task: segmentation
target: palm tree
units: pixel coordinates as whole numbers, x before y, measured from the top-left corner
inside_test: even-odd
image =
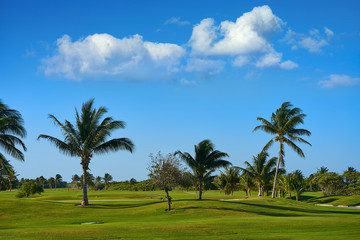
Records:
[[[199,144],[194,146],[195,150],[195,159],[189,153],[185,152],[183,153],[180,151],[175,152],[174,155],[178,155],[192,170],[194,174],[197,178],[199,182],[199,200],[203,199],[202,198],[202,191],[203,187],[204,179],[207,173],[221,167],[226,167],[232,164],[228,161],[222,159],[225,157],[228,157],[228,154],[214,149],[215,147],[213,143],[209,140],[202,140]]]
[[[45,185],[47,181],[45,177],[41,176],[39,178],[39,182],[42,186],[44,189],[44,185]]]
[[[108,188],[108,186],[111,180],[112,182],[113,178],[109,173],[105,173],[105,174],[103,178],[105,186],[106,191]]]
[[[71,179],[72,179],[72,184],[73,182],[76,186],[78,191],[79,189],[80,184],[79,183],[81,179],[80,178],[76,173],[75,175],[73,175]]]
[[[258,156],[253,156],[253,165],[252,165],[247,161],[243,162],[246,166],[246,168],[240,168],[245,174],[249,176],[257,183],[258,187],[258,196],[263,196],[264,192],[264,188],[266,184],[270,181],[270,178],[274,175],[274,171],[273,167],[275,166],[277,159],[276,157],[270,158],[272,159],[267,160],[268,156],[269,156],[267,152],[263,152],[256,155]]]
[[[56,185],[60,183],[62,179],[62,176],[60,174],[56,174],[55,179],[55,188],[56,190]]]
[[[0,100],[0,147],[8,154],[16,159],[21,160],[19,161],[24,161],[24,155],[20,149],[16,147],[18,145],[26,152],[26,147],[20,138],[24,138],[26,135],[26,131],[23,126],[24,122],[21,115],[18,111],[11,109]],[[7,160],[4,155],[0,151],[0,165],[5,171]]]
[[[48,184],[50,189],[52,189],[52,184],[55,184],[55,178],[54,177],[50,177],[48,180]]]
[[[10,169],[9,167],[7,173],[7,178],[9,186],[9,190],[11,193],[12,189],[12,185],[15,179],[16,181],[17,177],[20,174],[16,174],[16,172],[11,165]]]
[[[240,169],[236,167],[232,167],[228,168],[229,167],[225,168],[225,173],[221,172],[221,175],[223,175],[225,182],[225,188],[228,189],[228,190],[232,196],[237,184],[238,184],[240,180],[239,173]]]
[[[245,174],[240,175],[240,179],[239,184],[240,184],[240,188],[244,190],[246,194],[246,196],[251,196],[251,188],[252,190],[254,186],[255,188],[255,185],[252,179],[249,175],[245,173]]]
[[[279,156],[276,168],[275,174],[272,194],[272,198],[276,197],[275,196],[277,178],[279,166],[280,163],[284,164],[284,143],[291,147],[300,157],[305,157],[303,152],[294,142],[296,141],[307,144],[311,146],[311,144],[299,136],[304,136],[302,135],[310,136],[311,132],[305,129],[298,129],[295,127],[299,124],[303,124],[303,120],[306,116],[300,108],[292,108],[291,102],[284,102],[279,109],[277,109],[275,113],[272,113],[271,122],[265,119],[257,116],[257,120],[261,121],[262,125],[255,127],[253,131],[259,130],[260,129],[268,133],[276,136],[271,139],[264,147],[262,151],[263,152],[267,151],[275,141],[279,141]]]
[[[101,121],[103,116],[108,110],[104,107],[100,107],[97,109],[93,108],[94,98],[82,104],[81,114],[80,115],[75,107],[76,117],[76,121],[75,126],[66,119],[64,124],[59,121],[54,115],[49,115],[49,118],[52,119],[56,126],[60,127],[65,138],[63,141],[48,135],[39,135],[38,139],[45,138],[53,144],[63,153],[71,156],[80,158],[83,171],[83,199],[81,205],[86,207],[88,204],[86,177],[86,173],[89,168],[90,162],[94,154],[103,154],[111,151],[126,150],[132,152],[134,148],[134,145],[130,139],[126,138],[118,138],[107,140],[107,139],[114,130],[121,128],[125,128],[125,122],[121,121],[116,121],[110,117],[106,117]]]

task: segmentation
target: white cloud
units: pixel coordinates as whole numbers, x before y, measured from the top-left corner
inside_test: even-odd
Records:
[[[233,65],[239,67],[241,67],[247,64],[249,64],[250,61],[248,57],[246,56],[238,56],[238,58],[237,56],[233,62]]]
[[[308,34],[297,33],[291,30],[288,30],[286,35],[284,39],[288,44],[292,45],[292,49],[295,50],[299,48],[303,48],[309,50],[307,51],[315,53],[317,52],[321,52],[322,48],[327,45],[328,45],[329,41],[334,34],[334,32],[330,30],[331,29],[325,27],[324,29],[324,33],[321,33],[319,30],[315,29],[310,30]]]
[[[262,6],[260,7],[256,7],[250,12],[245,13],[234,22],[228,21],[223,21],[219,26],[215,26],[213,19],[209,18],[202,20],[198,25],[194,26],[191,38],[189,42],[192,48],[193,54],[202,56],[239,55],[253,53],[265,53],[273,49],[267,38],[270,34],[275,32],[280,29],[283,24],[282,20],[273,14],[269,6]]]
[[[158,69],[160,74],[176,71],[181,59],[185,54],[185,50],[177,44],[144,42],[141,35],[136,35],[126,38],[119,39],[107,34],[94,34],[82,39],[72,42],[69,36],[65,35],[61,38],[57,40],[57,53],[53,56],[44,60],[45,75],[59,75],[69,79],[78,80],[85,78],[117,76],[119,77],[140,79],[147,78],[147,73],[150,72],[154,74],[154,70]]]
[[[331,75],[327,77],[327,80],[321,81],[320,80],[318,84],[323,88],[332,88],[340,86],[352,86],[357,84],[360,82],[360,78],[353,78],[349,76],[345,75],[343,75],[331,74]]]
[[[166,20],[164,24],[166,25],[170,24],[173,24],[181,26],[190,25],[190,22],[185,20],[182,21],[180,17],[171,17],[170,19]]]
[[[193,81],[190,81],[186,79],[182,78],[181,80],[180,78],[180,83],[184,84],[182,85],[193,86],[198,86],[197,82]]]
[[[283,54],[276,52],[272,52],[262,56],[255,64],[255,66],[260,68],[269,67],[280,67],[280,68],[288,70],[293,69],[298,67],[298,64],[295,63],[289,60],[282,62],[281,63],[282,55]]]
[[[334,34],[334,32],[328,28],[326,27],[324,27],[324,31],[328,38],[332,37]]]
[[[289,60],[285,61],[279,64],[280,67],[284,69],[289,69],[287,70],[293,69],[298,67],[298,64],[297,64],[292,61]]]
[[[205,73],[211,75],[218,73],[222,71],[225,65],[225,62],[221,60],[216,60],[197,58],[192,58],[190,59],[189,59],[186,65],[185,70],[188,72],[200,72]]]
[[[144,41],[142,36],[137,34],[129,37],[117,38],[108,34],[95,34],[73,41],[67,34],[57,40],[57,46],[55,54],[43,60],[43,68],[46,75],[55,75],[69,79],[78,80],[90,78],[115,78],[135,80],[158,79],[180,79],[176,74],[183,72],[194,72],[206,76],[212,75],[222,72],[228,62],[234,67],[242,67],[246,65],[257,68],[275,67],[287,70],[297,68],[297,64],[290,60],[283,60],[283,54],[275,50],[270,35],[280,30],[285,24],[280,18],[273,14],[269,6],[260,6],[255,8],[239,17],[235,22],[225,20],[216,26],[212,18],[206,18],[194,27],[186,48],[176,44],[151,42]],[[315,51],[328,42],[313,41],[314,37],[309,39],[290,30],[287,34],[294,48],[301,46]],[[172,17],[164,23],[167,24],[188,25],[189,21],[183,21],[178,17]],[[329,37],[334,34],[330,29],[324,28],[325,34]],[[313,30],[309,33],[312,37],[319,35],[318,30]]]

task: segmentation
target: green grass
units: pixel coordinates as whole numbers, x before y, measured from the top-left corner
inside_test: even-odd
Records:
[[[165,211],[167,203],[162,200],[164,193],[159,191],[155,192],[89,191],[90,207],[75,206],[81,202],[82,191],[59,189],[55,191],[46,190],[42,195],[29,198],[17,199],[14,192],[0,192],[0,239],[281,239],[358,239],[360,232],[360,210],[314,206],[323,199],[319,193],[304,193],[303,202],[298,202],[287,199],[272,199],[268,197],[259,198],[255,197],[246,198],[243,193],[238,192],[231,196],[224,196],[218,191],[209,191],[205,193],[203,202],[196,200],[197,196],[195,192],[171,192],[174,211],[169,212]],[[85,222],[104,222],[104,224],[90,225],[80,225]],[[360,196],[351,196],[352,202],[360,202]],[[336,201],[348,201],[346,197],[338,197]]]

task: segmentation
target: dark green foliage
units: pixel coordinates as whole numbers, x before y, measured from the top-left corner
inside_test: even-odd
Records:
[[[30,195],[40,194],[44,191],[42,187],[39,185],[38,185],[33,181],[28,181],[23,183],[20,190],[17,194],[16,197],[20,198],[27,197],[32,196]]]
[[[24,161],[24,155],[21,149],[26,152],[26,147],[20,138],[24,138],[26,135],[26,131],[24,127],[24,123],[23,119],[21,115],[17,110],[11,109],[0,100],[0,147],[5,153],[18,160]],[[0,173],[2,176],[2,178],[6,178],[8,183],[8,187],[11,191],[12,186],[16,180],[16,174],[14,170],[10,164],[8,159],[0,152]],[[6,177],[3,175],[6,174]]]
[[[240,176],[239,173],[240,169],[235,167],[227,167],[224,172],[220,171],[220,175],[217,177],[216,177],[214,181],[219,188],[225,192],[225,194],[229,194],[233,195],[233,192],[237,189],[237,185],[238,185],[240,180]]]
[[[103,178],[105,187],[105,189],[108,189],[108,187],[110,183],[113,179],[113,178],[109,173],[105,173]]]
[[[182,153],[181,151],[177,151],[174,155],[178,155],[190,168],[193,172],[193,175],[198,179],[199,185],[199,198],[201,201],[202,195],[203,185],[206,179],[210,177],[209,173],[210,173],[216,169],[228,166],[232,164],[222,158],[228,157],[227,153],[216,150],[214,144],[209,140],[202,140],[199,144],[194,146],[195,150],[195,155],[194,159],[188,152]],[[213,178],[209,183],[213,182]]]
[[[265,188],[269,186],[271,180],[274,176],[275,172],[274,167],[278,158],[274,157],[268,160],[267,159],[269,156],[267,152],[263,152],[256,155],[258,156],[253,156],[253,162],[252,166],[248,161],[243,162],[246,166],[246,168],[240,168],[244,173],[245,174],[249,176],[257,185],[258,189],[258,196],[263,196],[266,189]]]

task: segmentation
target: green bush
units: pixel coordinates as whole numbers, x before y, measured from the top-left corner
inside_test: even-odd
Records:
[[[42,187],[33,182],[24,182],[21,187],[20,191],[17,193],[16,197],[19,198],[28,197],[35,194],[40,194],[44,191]]]

